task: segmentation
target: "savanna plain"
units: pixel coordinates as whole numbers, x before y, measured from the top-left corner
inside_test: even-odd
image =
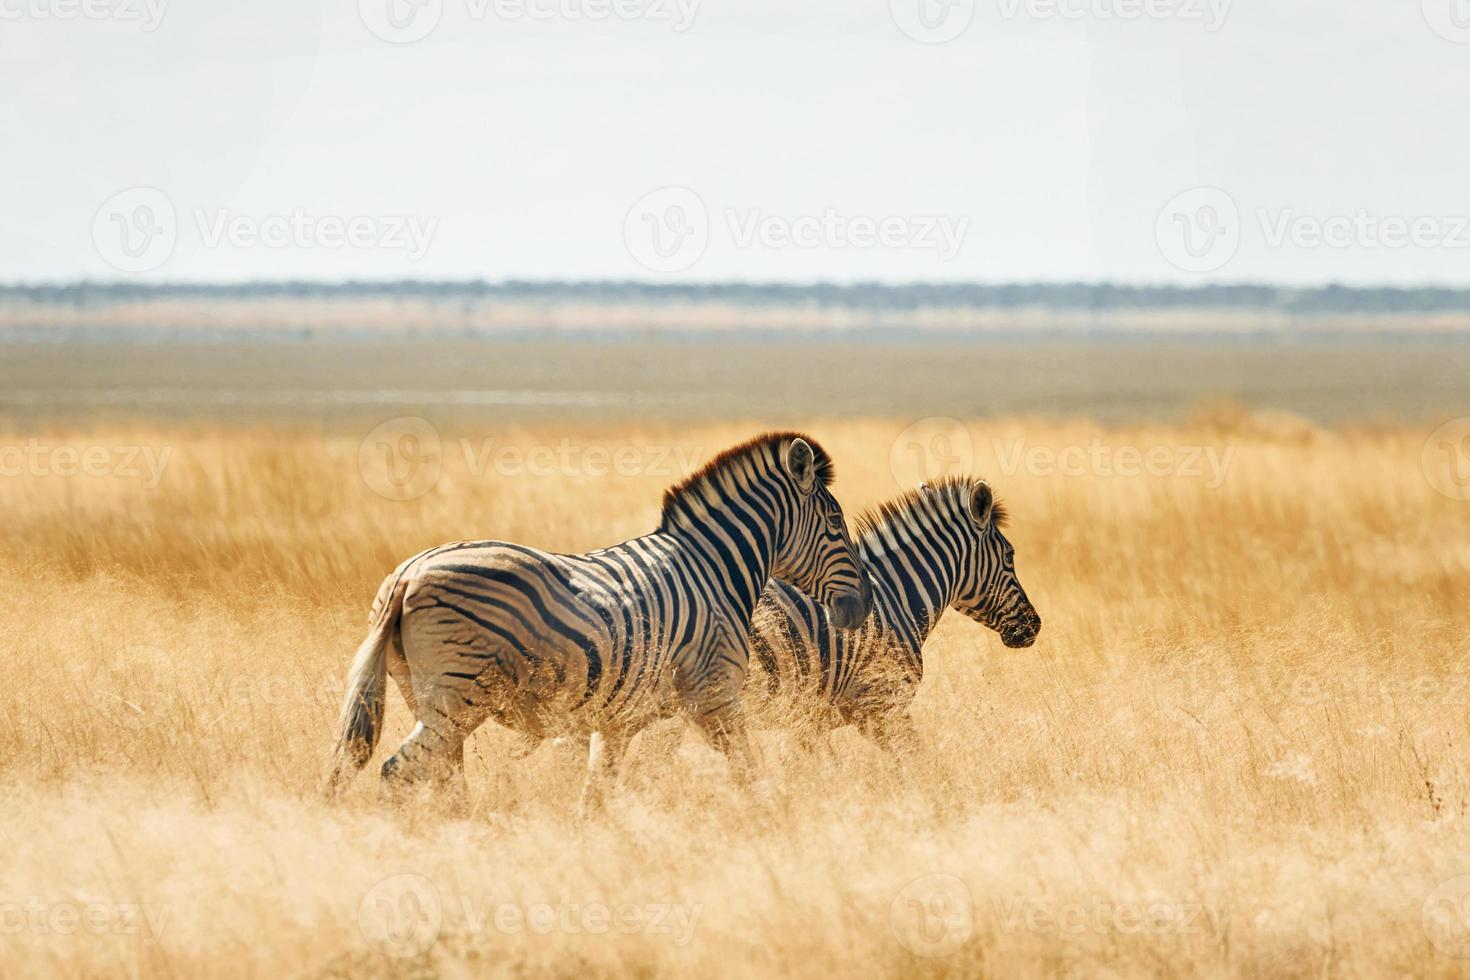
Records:
[[[1440,419],[1319,423],[1246,404],[1212,404],[1161,422],[1008,414],[918,425],[911,416],[799,420],[837,461],[836,493],[851,517],[908,487],[919,466],[963,468],[988,479],[1009,510],[1019,575],[1045,622],[1035,647],[1010,651],[981,626],[951,612],[927,647],[913,752],[892,758],[846,729],[803,751],[791,729],[800,716],[752,691],[762,774],[760,793],[747,793],[691,730],[670,756],[634,750],[604,809],[580,820],[576,803],[585,761],[570,746],[546,744],[527,755],[512,734],[487,724],[468,745],[469,814],[379,804],[376,767],[412,724],[391,686],[384,744],[338,805],[319,799],[345,672],[379,580],[403,557],[449,539],[504,538],[558,550],[589,550],[653,528],[662,490],[704,459],[765,427],[748,421],[412,422],[247,425],[173,419],[9,420],[3,432],[0,684],[0,948],[5,976],[345,976],[696,975],[1450,976],[1470,969],[1470,502],[1460,499],[1458,439],[1432,440]]]

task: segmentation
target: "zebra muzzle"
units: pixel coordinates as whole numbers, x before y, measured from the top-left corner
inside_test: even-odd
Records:
[[[865,589],[862,593],[846,592],[838,596],[830,603],[829,614],[832,624],[840,629],[851,630],[859,628],[867,618],[871,603],[869,592]]]
[[[1007,648],[1023,648],[1031,646],[1039,633],[1041,622],[1039,615],[1033,610],[1028,609],[1006,623],[999,631],[1000,638]]]

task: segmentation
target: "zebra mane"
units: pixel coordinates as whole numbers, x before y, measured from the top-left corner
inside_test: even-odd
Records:
[[[857,516],[855,522],[862,540],[878,539],[886,529],[896,526],[906,526],[909,522],[909,515],[916,510],[942,511],[945,503],[955,503],[964,511],[968,509],[970,489],[979,478],[963,475],[941,477],[883,502]],[[994,497],[992,489],[992,521],[995,527],[1003,528],[1008,525],[1009,516],[1004,504]]]
[[[665,491],[662,508],[661,525],[667,527],[671,510],[676,502],[692,491],[704,485],[733,463],[754,456],[765,456],[773,451],[779,461],[782,447],[793,439],[801,438],[812,448],[816,476],[823,486],[830,486],[835,476],[835,467],[828,453],[810,436],[795,431],[779,431],[762,434],[721,452],[698,470]]]

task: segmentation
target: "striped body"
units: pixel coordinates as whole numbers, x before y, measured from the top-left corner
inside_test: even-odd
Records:
[[[719,596],[703,587],[712,563],[705,550],[678,536],[656,533],[584,555],[553,554],[502,542],[467,542],[432,551],[407,563],[400,642],[390,649],[388,669],[403,690],[434,710],[483,712],[491,719],[535,738],[597,730],[618,723],[641,723],[670,714],[676,706],[674,676],[713,680],[723,671],[743,670],[726,639],[741,635],[748,617],[737,594]],[[415,683],[403,650],[438,649],[433,673]]]
[[[613,759],[638,729],[681,708],[724,750],[744,736],[738,701],[745,674],[749,620],[768,576],[782,573],[813,592],[839,620],[856,626],[868,612],[867,585],[840,508],[827,489],[832,467],[825,454],[795,434],[772,434],[731,450],[666,495],[660,529],[615,546],[581,555],[554,554],[503,541],[463,542],[432,549],[403,563],[378,591],[371,632],[354,663],[344,710],[335,786],[370,756],[381,720],[383,673],[391,674],[419,722],[399,752],[384,765],[384,779],[406,782],[457,775],[465,737],[488,717],[533,739],[566,734],[603,735]]]
[[[882,739],[894,734],[893,725],[906,726],[906,711],[923,674],[922,646],[946,609],[952,607],[1000,633],[1007,646],[1030,646],[1040,628],[1040,620],[1016,577],[1013,550],[1001,531],[1005,518],[985,484],[967,479],[948,479],[885,504],[875,514],[860,518],[859,552],[869,571],[873,592],[873,611],[858,631],[836,631],[822,609],[785,582],[773,579],[763,596],[752,622],[751,645],[772,689],[808,696],[831,708],[836,724],[855,723]]]

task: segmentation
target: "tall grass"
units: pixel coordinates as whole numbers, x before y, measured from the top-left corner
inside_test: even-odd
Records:
[[[470,740],[470,818],[381,809],[372,766],[337,808],[317,800],[345,669],[379,579],[402,557],[441,541],[484,536],[584,551],[652,528],[662,488],[753,426],[441,432],[441,475],[421,497],[388,500],[365,434],[114,427],[33,433],[38,447],[106,448],[106,475],[65,475],[35,458],[1,478],[0,785],[0,947],[4,976],[224,975],[802,974],[1454,975],[1470,963],[1469,873],[1470,505],[1437,492],[1420,464],[1425,431],[1391,428],[1323,430],[1286,418],[1221,408],[1181,425],[1113,426],[1019,418],[970,422],[974,467],[1008,504],[1021,579],[1045,620],[1035,648],[1010,652],[980,626],[952,614],[927,647],[915,755],[894,762],[846,730],[804,754],[767,705],[759,734],[766,793],[749,798],[731,784],[721,759],[688,733],[670,757],[638,744],[607,810],[582,823],[574,815],[583,759],[550,744],[521,760],[514,737],[489,725]],[[838,460],[837,494],[851,514],[899,491],[891,451],[905,423],[812,421],[808,428]],[[1100,446],[1172,453],[1173,471],[1128,477],[1096,462],[1065,476],[1014,450]],[[123,471],[120,453],[137,446],[167,460],[155,485]],[[1182,471],[1193,448],[1232,451],[1221,480]],[[411,723],[395,691],[385,741],[391,751]]]

